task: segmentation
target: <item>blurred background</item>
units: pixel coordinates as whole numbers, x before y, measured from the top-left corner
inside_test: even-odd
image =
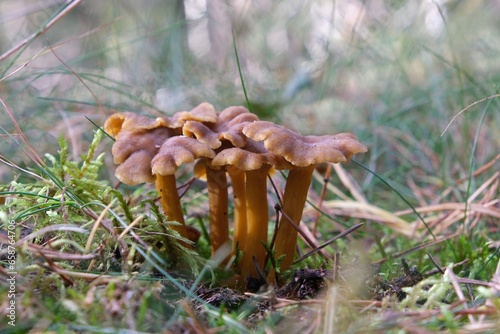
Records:
[[[20,166],[33,165],[22,150],[24,146],[7,110],[12,114],[29,142],[40,156],[57,151],[59,134],[69,140],[71,152],[77,157],[86,150],[95,130],[113,111],[130,110],[150,115],[167,114],[189,109],[203,101],[211,102],[219,111],[230,105],[247,105],[240,74],[244,80],[250,109],[262,118],[278,122],[305,134],[330,134],[340,132],[354,132],[371,150],[360,158],[368,167],[409,193],[408,178],[416,177],[423,186],[440,186],[466,176],[472,157],[476,167],[493,159],[499,151],[499,98],[488,99],[467,110],[453,122],[447,132],[440,136],[451,119],[469,104],[497,94],[500,77],[500,1],[412,0],[391,1],[323,0],[254,0],[214,1],[198,0],[156,1],[122,1],[2,0],[0,4],[0,97],[5,104],[0,115],[2,137],[1,156]],[[0,165],[1,180],[8,183],[19,173],[5,163]],[[361,185],[374,193],[376,180],[367,175]],[[104,139],[103,150],[109,152],[112,142]],[[109,177],[113,178],[113,165],[109,153]]]

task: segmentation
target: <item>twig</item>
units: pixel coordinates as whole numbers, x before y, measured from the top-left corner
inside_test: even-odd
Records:
[[[290,223],[298,232],[304,239],[309,245],[310,247],[314,249],[318,247],[318,245],[307,236],[297,224],[284,212],[280,206],[278,206],[279,210],[283,216],[287,219],[288,223]],[[321,254],[325,257],[326,257],[325,254]]]
[[[445,272],[443,271],[437,262],[432,256],[429,252],[426,252],[427,255],[431,261],[434,265],[437,270],[438,270],[443,276]]]
[[[356,225],[355,225],[348,229],[340,233],[323,244],[317,247],[311,251],[300,257],[300,258],[293,262],[293,264],[295,264],[312,255],[318,252],[322,249],[338,239],[343,237],[358,229],[359,228],[365,224],[361,223]]]

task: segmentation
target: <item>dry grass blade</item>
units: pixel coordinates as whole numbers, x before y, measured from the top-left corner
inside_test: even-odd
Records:
[[[313,174],[314,180],[322,184],[326,185],[326,189],[334,195],[344,200],[348,200],[350,199],[348,195],[343,192],[331,182],[326,182],[325,184],[325,178],[317,171],[316,170]],[[314,195],[314,193],[310,193],[310,195]]]
[[[36,173],[33,172],[26,169],[22,168],[3,156],[1,154],[0,156],[0,162],[8,166],[18,170],[24,173],[33,177],[33,178],[41,180],[45,182],[49,182],[41,176]]]
[[[195,333],[213,333],[213,330],[207,330],[200,319],[199,318],[197,314],[186,300],[181,300],[180,304],[183,309],[190,317],[193,321],[191,325]],[[190,332],[187,328],[186,330]]]
[[[475,170],[472,174],[473,177],[477,177],[479,175],[483,173],[489,169],[493,166],[494,166],[496,162],[500,160],[500,152],[499,154],[498,154],[491,160],[485,164],[481,167]],[[467,176],[456,181],[457,186],[458,185],[468,180],[469,179]]]
[[[26,62],[15,70],[2,78],[0,78],[0,82],[6,80],[14,75],[19,72],[27,66],[44,51],[46,48],[44,47],[33,56]]]
[[[117,276],[107,275],[73,271],[64,269],[62,269],[58,266],[50,266],[39,262],[39,266],[54,272],[62,276],[69,277],[78,278],[86,280],[91,281],[98,279],[100,280],[100,284],[105,284],[112,280],[117,279]]]
[[[363,194],[361,188],[350,174],[346,172],[345,168],[339,164],[333,164],[333,167],[336,173],[343,185],[347,188],[354,198],[357,201],[361,203],[367,203],[367,199]]]
[[[500,172],[496,172],[475,190],[469,197],[466,204],[462,202],[449,202],[427,205],[415,208],[416,211],[422,214],[427,214],[426,220],[431,228],[438,234],[445,233],[448,228],[459,221],[463,221],[464,217],[470,221],[466,227],[470,230],[479,223],[480,220],[489,217],[493,219],[500,219],[500,210],[497,206],[499,202],[498,197],[498,185],[500,182]],[[403,210],[394,213],[398,216],[402,216],[413,213],[413,210]],[[419,225],[419,220],[412,223]],[[428,215],[432,213],[437,213],[437,215]],[[445,194],[439,197],[444,198]]]
[[[304,241],[310,240],[314,245],[318,245],[318,241],[313,233],[306,224],[302,224],[298,227],[300,228],[300,232],[299,233],[301,237]],[[322,249],[320,251],[324,258],[328,258],[331,256],[330,255],[326,250]]]
[[[443,203],[435,205],[428,205],[430,206],[415,208],[421,213],[426,213],[439,211],[454,210],[461,211],[461,212],[465,211],[464,204],[462,203],[455,203],[452,202],[448,203]],[[496,218],[500,218],[500,209],[492,208],[486,206],[481,204],[471,204],[468,209],[468,213],[475,212],[487,215]],[[400,211],[395,214],[399,215],[405,215],[411,213],[406,210],[404,211]],[[491,203],[498,203],[496,201]]]
[[[131,224],[127,226],[119,236],[117,240],[121,240],[130,230],[142,220],[145,216],[143,215],[139,215]]]
[[[128,254],[128,247],[126,243],[122,240],[118,240],[117,237],[118,237],[116,231],[113,226],[113,224],[110,219],[103,218],[100,223],[111,236],[116,240],[117,240],[119,246],[119,250],[123,258],[126,259]],[[98,215],[93,211],[87,207],[86,207],[81,208],[81,209],[85,215],[86,215],[97,221],[98,219],[99,221],[99,215]],[[146,249],[147,248],[146,244],[140,240],[141,241],[143,246],[146,245]]]
[[[441,267],[439,268],[435,268],[423,273],[424,278],[425,277],[428,277],[440,273],[438,274],[443,274],[444,272],[448,267]],[[456,263],[455,262],[452,266],[452,268],[454,268],[462,266],[470,262],[469,258],[464,260]]]
[[[47,226],[39,230],[29,234],[19,240],[15,243],[15,246],[19,246],[28,241],[34,239],[47,233],[47,232],[62,231],[68,231],[85,234],[89,232],[87,230],[80,227],[81,226],[66,224],[55,224],[57,225],[53,225]]]
[[[500,97],[500,94],[495,94],[476,101],[470,104],[461,110],[452,118],[443,131],[441,135],[441,138],[446,133],[448,129],[455,120],[457,118],[467,110],[476,105],[489,100]]]
[[[494,289],[495,293],[499,294],[500,292],[500,259],[499,259],[496,270],[492,278],[492,281],[491,281],[493,289]]]
[[[460,278],[456,277],[457,283],[464,284],[473,285],[477,285],[481,286],[490,287],[491,285],[491,283],[483,281],[472,279],[464,278]]]
[[[39,253],[40,256],[45,259],[46,263],[37,263],[37,265],[43,268],[47,269],[56,273],[62,278],[66,285],[73,285],[73,281],[64,273],[60,271],[61,268],[55,263],[50,259],[46,258],[43,253]]]
[[[283,298],[279,298],[273,295],[273,296],[266,295],[249,292],[245,292],[244,295],[251,297],[259,301],[266,301],[277,302],[281,303],[273,306],[277,308],[280,307],[284,307],[294,305],[319,305],[323,303],[323,300],[316,299],[296,300]]]
[[[335,215],[359,218],[375,221],[381,223],[398,232],[409,237],[415,236],[414,227],[415,225],[406,221],[394,214],[388,211],[370,204],[351,201],[332,200],[324,202],[324,207],[329,210],[328,212]]]
[[[465,297],[459,285],[459,284],[458,280],[456,276],[450,268],[447,268],[445,274],[445,275],[449,275],[450,281],[454,289],[459,301],[463,303],[463,306],[466,311],[468,308]],[[473,316],[474,315],[468,314],[469,321],[472,323],[476,322]]]
[[[85,251],[85,252],[89,252],[95,234],[101,222],[109,210],[113,203],[113,202],[104,208],[104,209],[101,213],[98,218],[93,225],[93,226],[86,244]]]

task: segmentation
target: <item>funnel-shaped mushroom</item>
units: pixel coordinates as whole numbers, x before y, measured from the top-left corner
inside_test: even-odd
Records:
[[[175,173],[179,166],[184,163],[189,163],[193,162],[200,157],[204,157],[211,158],[215,155],[214,151],[205,145],[192,138],[176,136],[168,139],[163,143],[158,152],[151,162],[151,170],[156,176],[156,183],[160,193],[162,206],[169,219],[181,222],[184,220],[176,185]]]
[[[268,151],[259,143],[247,139],[247,145],[242,148],[232,148],[226,149],[217,154],[213,160],[211,165],[218,166],[226,166],[228,170],[234,168],[245,172],[244,196],[245,202],[235,207],[235,211],[240,210],[245,210],[245,212],[235,212],[235,215],[241,218],[235,219],[234,238],[233,243],[238,245],[243,254],[239,265],[241,273],[244,277],[250,276],[257,277],[257,272],[253,261],[253,257],[261,268],[264,268],[265,262],[266,252],[262,242],[267,243],[268,225],[267,178],[269,170],[273,167],[280,169],[289,168],[290,164],[281,157]],[[241,191],[239,182],[235,190]]]
[[[329,162],[334,163],[343,162],[350,158],[353,154],[366,152],[367,148],[356,140],[354,135],[346,133],[336,135],[316,136],[303,136],[290,130],[267,121],[258,121],[246,125],[243,130],[243,134],[256,141],[263,141],[265,147],[270,151],[283,157],[295,167],[290,170],[287,180],[283,200],[283,211],[294,223],[299,224],[301,219],[303,210],[315,165],[319,163]],[[281,264],[282,271],[288,269],[292,264],[295,252],[297,237],[297,232],[293,226],[289,224],[286,217],[282,216],[280,220],[275,242],[276,256],[286,255]],[[274,273],[270,273],[273,279]]]
[[[175,227],[181,236],[188,238],[189,234],[184,224],[184,218],[181,211],[174,177],[156,177],[152,170],[151,161],[165,141],[171,137],[180,136],[182,132],[181,128],[184,123],[191,120],[200,122],[213,123],[217,120],[217,114],[212,106],[207,103],[202,103],[190,112],[179,112],[170,117],[159,117],[152,119],[131,112],[115,113],[106,120],[105,131],[110,134],[116,139],[112,149],[115,164],[120,164],[117,168],[115,174],[120,181],[129,185],[135,185],[145,182],[156,182],[157,189],[161,196],[161,205],[169,219],[178,221],[182,225]]]
[[[187,121],[183,127],[183,135],[196,138],[200,142],[219,152],[231,147],[240,147],[246,144],[247,138],[242,134],[241,130],[245,124],[258,120],[257,116],[251,113],[244,107],[235,106],[227,108],[218,114],[217,121],[211,124],[194,121]],[[228,186],[225,168],[213,165],[209,158],[205,161],[210,212],[209,210],[211,242],[212,252],[214,252],[221,246],[229,241],[228,226]],[[236,207],[242,207],[242,190],[244,179],[244,175],[238,173],[233,169],[229,168],[228,172],[233,183],[233,189],[238,197],[235,201]],[[245,219],[241,208],[235,218],[239,221]]]

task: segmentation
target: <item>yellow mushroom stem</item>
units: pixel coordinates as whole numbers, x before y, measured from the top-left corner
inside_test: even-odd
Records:
[[[176,185],[175,175],[156,175],[156,180],[155,182],[157,190],[160,196],[160,200],[162,208],[164,212],[171,221],[177,221],[182,225],[176,225],[172,226],[172,229],[178,232],[181,236],[185,238],[190,238],[186,228],[184,218]]]
[[[297,167],[289,172],[283,197],[283,206],[282,210],[295,224],[299,225],[302,217],[303,209],[305,204],[315,165],[311,165],[306,167]],[[297,241],[297,230],[289,222],[287,218],[282,215],[279,224],[274,245],[275,254],[276,258],[285,255],[280,266],[281,271],[287,270],[293,262],[294,258]],[[269,283],[274,281],[274,272],[272,269],[268,278]]]
[[[268,218],[267,185],[267,176],[271,165],[264,165],[259,169],[246,172],[246,201],[247,223],[247,233],[245,242],[243,244],[244,248],[242,248],[243,256],[240,262],[240,270],[243,277],[251,276],[257,278],[258,276],[256,268],[254,264],[253,257],[255,257],[257,263],[260,268],[264,268],[264,263],[266,256],[266,251],[261,242],[267,243],[268,227]]]
[[[227,171],[232,183],[234,203],[234,229],[233,234],[232,255],[236,255],[237,248],[241,250],[245,247],[245,241],[247,230],[246,196],[245,179],[245,172],[233,166],[227,166]]]
[[[210,167],[208,160],[207,162],[206,169],[209,204],[210,239],[212,255],[222,246],[229,242],[228,206],[228,186],[226,174],[224,169],[217,170]]]

